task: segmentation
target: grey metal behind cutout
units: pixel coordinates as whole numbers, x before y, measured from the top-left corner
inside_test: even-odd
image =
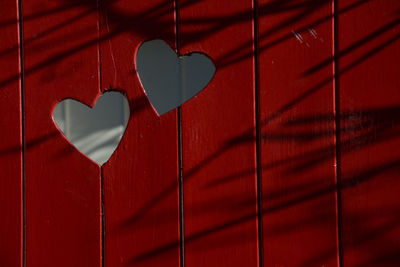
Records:
[[[163,40],[154,40],[143,43],[139,48],[136,59],[136,65],[140,80],[150,101],[160,116],[161,115],[179,106],[200,92],[211,80],[215,72],[215,67],[213,63],[206,55],[199,53],[193,53],[178,57],[174,51]],[[101,95],[93,109],[73,99],[67,99],[60,102],[54,110],[53,117],[58,126],[65,136],[75,147],[94,161],[101,165],[105,163],[116,149],[124,133],[130,114],[128,101],[120,92],[110,91]]]
[[[161,40],[152,40],[143,43],[139,48],[137,53],[136,60],[137,73],[148,97],[151,103],[159,115],[161,115],[181,105],[201,91],[210,81],[214,75],[215,71],[215,67],[212,61],[205,55],[197,52],[178,57],[176,53],[171,49],[167,43]]]
[[[103,93],[99,98],[93,109],[73,99],[67,99],[60,102],[56,107],[53,114],[54,120],[69,141],[80,151],[96,162],[101,165],[107,161],[117,147],[125,131],[129,118],[129,104],[125,96],[118,92],[114,91]]]

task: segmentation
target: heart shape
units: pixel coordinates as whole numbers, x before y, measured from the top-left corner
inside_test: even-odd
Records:
[[[53,112],[53,120],[61,131],[66,139],[72,144],[81,152],[94,161],[102,165],[109,159],[118,146],[121,139],[125,131],[129,117],[129,103],[124,95],[115,91],[108,91],[99,96],[94,107],[92,108],[73,99],[66,99],[58,103]]]
[[[178,57],[174,50],[164,41],[156,39],[154,40],[143,42],[138,49],[136,57],[136,65],[138,76],[147,96],[156,112],[161,115],[183,104],[202,90],[211,80],[215,72],[215,67],[212,61],[204,54],[195,52]]]

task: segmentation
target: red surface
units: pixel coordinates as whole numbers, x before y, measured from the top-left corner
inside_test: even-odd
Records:
[[[131,114],[125,134],[118,148],[108,163],[104,164],[105,236],[105,256],[106,266],[179,266],[179,220],[178,179],[177,114],[175,109],[159,118],[148,101],[135,70],[135,57],[137,49],[143,41],[154,39],[164,39],[174,48],[174,0],[162,0],[140,1],[122,0],[117,2],[113,1],[104,1],[101,10],[101,43],[102,89],[115,89],[123,91],[129,99]]]
[[[0,266],[22,266],[22,166],[21,111],[21,94],[19,73],[20,68],[19,59],[19,40],[18,21],[17,2],[7,0],[1,2],[0,17],[0,132],[0,213]]]
[[[54,106],[64,98],[70,97],[91,105],[99,93],[97,32],[97,10],[92,6],[87,6],[85,1],[72,2],[37,0],[39,1],[23,1],[25,67],[26,143],[26,265],[31,267],[58,266],[100,266],[101,237],[100,196],[100,167],[79,152],[64,138],[53,122],[52,113]]]
[[[252,55],[253,44],[252,1],[180,1],[180,31],[178,37],[181,48],[181,55],[195,51],[206,53],[216,64],[216,72],[214,77],[205,89],[182,106],[182,133],[184,196],[185,266],[258,266],[257,200],[256,200],[255,121],[253,56]]]
[[[399,199],[400,182],[399,178],[400,170],[400,139],[399,135],[400,93],[399,67],[400,55],[400,2],[395,0],[387,1],[369,0],[346,12],[341,12],[339,18],[338,59],[341,119],[342,191],[343,256],[344,266],[400,266],[400,210]],[[357,1],[338,1],[340,11],[348,7]]]
[[[332,63],[333,41],[332,1],[294,1],[284,2],[261,0],[258,7],[259,13],[260,115],[261,145],[262,194],[263,204],[263,256],[264,266],[338,266],[336,202],[335,181],[335,139],[333,67]],[[326,62],[322,67],[320,62]]]
[[[399,146],[400,82],[398,78],[398,63],[400,59],[400,3],[396,0],[336,1],[337,21],[332,18],[333,1],[285,1],[260,0],[258,4],[259,54],[253,54],[253,0],[231,2],[227,0],[179,1],[178,36],[175,35],[174,0],[128,1],[100,1],[100,11],[96,0],[23,1],[25,95],[26,265],[30,267],[62,266],[101,266],[103,240],[106,266],[180,266],[178,163],[178,122],[177,109],[158,118],[147,99],[135,71],[135,54],[141,42],[156,38],[166,40],[173,48],[178,40],[181,53],[204,52],[215,62],[217,70],[214,78],[205,89],[182,106],[182,144],[184,191],[184,256],[186,266],[338,266],[340,255],[344,266],[399,266],[400,234],[399,175],[400,157]],[[0,215],[0,266],[23,266],[22,215],[22,145],[21,100],[17,2],[6,0],[0,8]],[[117,150],[103,169],[81,154],[65,139],[52,121],[53,108],[60,100],[70,97],[92,106],[102,91],[111,89],[123,91],[130,101],[131,115],[126,132]],[[260,147],[261,167],[256,165],[255,55],[259,58]],[[262,240],[258,240],[257,187],[257,166],[262,174]],[[338,117],[340,137],[336,139],[335,107],[339,109]],[[103,200],[106,228],[102,230],[101,205]],[[340,179],[340,198],[337,202],[336,172]],[[103,178],[104,199],[101,195],[101,178]],[[334,22],[337,29],[334,47]],[[263,254],[259,263],[259,245]],[[338,71],[334,80],[334,63]]]

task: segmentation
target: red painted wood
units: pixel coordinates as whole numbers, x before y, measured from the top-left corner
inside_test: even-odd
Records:
[[[152,39],[164,39],[174,48],[174,1],[168,0],[134,1],[122,0],[117,2],[113,1],[104,1],[101,10],[101,43],[102,89],[117,89],[126,93],[130,103],[131,113],[126,132],[116,152],[104,166],[105,234],[105,254],[106,266],[179,266],[179,225],[177,123],[176,111],[172,111],[159,118],[153,110],[135,72],[135,55],[140,44],[144,41]]]
[[[258,249],[256,175],[255,109],[254,98],[253,46],[252,1],[179,1],[180,25],[179,40],[181,47],[181,55],[195,51],[206,53],[216,64],[216,74],[208,86],[195,97],[182,106],[182,138],[183,160],[184,198],[185,266],[258,266]]]
[[[258,7],[259,15],[260,113],[263,216],[263,256],[264,266],[338,266],[335,178],[335,138],[333,68],[332,58],[333,52],[333,36],[332,1],[279,1],[261,0]],[[320,61],[326,64],[319,66]]]
[[[1,2],[0,17],[0,107],[0,168],[1,172],[0,177],[0,212],[1,216],[0,223],[0,266],[22,266],[22,211],[22,152],[21,101],[19,51],[19,39],[17,1],[9,0]]]
[[[370,0],[364,1],[355,8],[342,12],[352,5],[356,5],[357,1],[338,1],[339,15],[338,26],[339,46],[338,57],[341,123],[341,148],[342,164],[343,256],[344,266],[400,266],[400,216],[399,193],[400,154],[398,148],[400,144],[399,130],[400,98],[400,86],[398,66],[400,59],[400,2],[395,0],[387,1]]]
[[[87,104],[92,104],[99,93],[98,62],[98,35],[96,6],[90,1],[38,1],[23,1],[24,29],[26,128],[26,242],[27,249],[26,256],[27,266],[33,267],[56,266],[100,266],[101,238],[100,193],[100,167],[79,152],[64,138],[52,120],[52,112],[55,105],[64,98],[71,97]]]
[[[255,93],[253,35],[253,1],[183,1],[179,2],[179,25],[178,40],[182,54],[198,51],[208,54],[216,64],[217,74],[205,90],[182,106],[182,141],[184,188],[185,263],[189,266],[258,266],[258,247],[262,241],[262,266],[338,266],[338,245],[342,246],[344,266],[399,266],[400,231],[398,202],[400,154],[396,149],[399,145],[400,83],[398,79],[400,4],[395,0],[337,1],[338,20],[332,21],[332,0],[280,1],[260,0],[258,5],[261,150],[263,240],[258,241],[256,184]],[[162,38],[175,48],[174,0],[128,1],[101,1],[98,14],[98,1],[37,1],[24,1],[26,187],[26,266],[101,266],[101,177],[104,183],[105,237],[105,261],[107,266],[181,266],[179,251],[178,137],[178,118],[176,109],[159,118],[150,106],[135,72],[135,52],[144,40]],[[0,11],[0,125],[2,131],[0,141],[0,213],[4,215],[0,223],[0,266],[22,266],[22,125],[17,3],[5,0]],[[128,95],[132,113],[126,133],[115,153],[102,169],[78,152],[59,132],[51,118],[54,106],[62,99],[71,97],[93,106],[101,90],[121,90]],[[335,142],[335,85],[339,95],[340,144]],[[341,207],[336,205],[336,147],[340,152],[339,164]],[[337,32],[337,81],[333,78],[334,60],[333,23],[338,23]],[[342,244],[338,244],[338,226],[341,231]],[[341,224],[337,225],[337,211],[341,212]]]

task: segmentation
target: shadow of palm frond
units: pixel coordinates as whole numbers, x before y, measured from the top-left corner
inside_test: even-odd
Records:
[[[59,1],[64,4],[59,7],[24,16],[25,23],[51,15],[57,16],[66,11],[77,9],[76,14],[42,30],[35,36],[24,39],[28,53],[44,53],[49,48],[57,46],[71,38],[85,36],[88,30],[85,26],[68,36],[60,35],[43,44],[38,41],[55,33],[59,30],[98,12],[101,27],[107,27],[107,31],[97,38],[76,43],[67,50],[57,51],[25,70],[27,76],[61,61],[87,48],[109,40],[121,34],[138,35],[145,39],[158,37],[144,29],[143,24],[160,32],[171,30],[165,20],[165,15],[175,12],[173,6],[166,1],[141,13],[128,14],[114,7],[111,0],[106,7],[96,1],[83,0]],[[281,167],[285,175],[307,171],[324,162],[334,160],[336,146],[341,146],[341,152],[345,155],[364,148],[399,138],[400,106],[395,105],[379,108],[348,111],[341,111],[338,117],[341,126],[340,133],[343,137],[340,144],[333,143],[321,148],[312,149],[302,154],[264,163],[260,168],[264,171]],[[278,119],[339,77],[399,41],[400,34],[395,34],[388,38],[380,39],[384,34],[398,29],[400,12],[397,10],[392,20],[344,48],[334,56],[329,56],[303,72],[302,77],[310,77],[333,62],[373,43],[372,47],[350,62],[340,67],[337,74],[323,78],[260,121],[260,128]],[[303,23],[304,18],[331,4],[328,0],[309,0],[300,2],[292,0],[274,0],[257,8],[259,19],[291,11],[291,15],[264,31],[259,32],[259,55],[293,37],[293,33],[286,29],[293,29],[297,32],[304,32],[332,19],[334,14],[323,16],[307,23]],[[309,184],[288,187],[285,192],[269,192],[262,196],[264,202],[279,202],[262,210],[264,216],[308,202],[338,191],[350,189],[368,182],[387,172],[399,173],[400,159],[396,158],[358,172],[349,173],[346,179],[339,185],[324,185],[310,189]],[[289,142],[303,145],[325,138],[332,138],[336,135],[334,127],[336,118],[333,114],[316,114],[312,116],[295,117],[285,120],[279,125],[282,131],[268,132],[261,132],[262,144]],[[220,17],[182,18],[181,23],[202,26],[201,30],[194,32],[182,32],[179,37],[187,41],[186,45],[203,40],[222,31],[227,28],[253,19],[253,10],[246,10],[241,12]],[[256,129],[252,128],[240,134],[232,137],[192,168],[184,171],[185,184],[190,182],[201,170],[228,151],[255,141],[254,133]],[[173,183],[166,187],[134,212],[131,217],[115,227],[115,235],[139,225],[144,227],[149,219],[148,213],[167,197],[176,192],[177,184]],[[208,228],[185,236],[185,242],[189,244],[203,238],[258,218],[256,213],[248,213],[232,220],[219,223]],[[226,52],[219,58],[215,59],[217,68],[224,68],[241,61],[253,57],[253,42],[245,41],[238,43],[236,47]],[[142,262],[161,255],[181,245],[177,239],[159,247],[135,254],[128,263]],[[255,174],[257,170],[253,168],[220,177],[216,177],[203,187],[208,188],[228,185],[249,174]],[[395,218],[385,226],[365,230],[371,234],[364,238],[371,240],[396,227],[399,221]],[[367,4],[374,0],[362,0],[353,3],[338,11],[338,16]],[[247,207],[254,204],[254,199],[221,199],[221,202],[230,203],[234,202],[239,206]],[[27,149],[49,140],[56,132],[27,143]],[[140,104],[132,112],[141,111],[144,107],[149,106],[144,98],[130,100]],[[274,230],[277,234],[295,229],[296,225],[288,224]],[[0,88],[20,78],[16,76],[6,77],[0,81]],[[188,0],[181,3],[178,8],[184,9],[191,7],[199,1]],[[0,156],[20,151],[21,147],[13,147],[0,151]],[[17,46],[0,51],[0,58],[18,50]],[[364,227],[360,215],[353,218],[355,226]],[[159,218],[172,219],[167,215],[171,212],[166,210],[156,214]],[[216,203],[207,202],[201,207],[196,207],[202,212]],[[16,23],[18,21],[0,21],[0,28]],[[322,124],[332,124],[332,128],[315,131]],[[316,258],[302,265],[310,266],[322,259]],[[398,256],[392,253],[381,253],[391,259]],[[300,131],[295,127],[300,126],[307,126],[310,130]],[[327,251],[322,258],[335,254],[337,251]],[[388,239],[387,242],[398,248],[394,241]],[[383,261],[383,257],[376,257],[375,262]],[[298,224],[308,224],[312,221],[306,220]],[[356,242],[366,241],[361,239]]]
[[[337,185],[327,186],[298,196],[293,198],[289,196],[294,194],[289,189],[289,192],[281,193],[279,196],[280,199],[285,199],[285,201],[267,208],[262,209],[263,216],[296,206],[322,197],[328,194],[342,190],[347,190],[368,182],[387,172],[395,172],[397,176],[400,172],[400,158],[363,171],[362,173],[356,172],[351,175],[355,178],[344,181],[341,185],[339,189]],[[212,227],[187,236],[185,236],[185,243],[189,244],[218,232],[223,231],[244,223],[248,222],[257,218],[257,213],[252,213],[233,220],[216,225]],[[135,256],[128,262],[131,264],[152,259],[180,246],[179,241],[175,241]],[[360,244],[375,238],[381,236],[382,232],[389,231],[394,228],[398,227],[398,222],[400,219],[394,212],[388,214],[397,217],[390,221],[395,221],[391,228],[385,225],[377,229],[369,229],[364,237],[353,241]],[[301,222],[296,221],[283,225],[277,227],[280,229],[268,229],[276,234],[285,233],[291,229],[299,229]],[[352,215],[353,220],[358,220],[358,226],[363,227],[362,219],[366,216],[356,215]],[[318,223],[318,220],[314,220],[310,217],[309,220],[304,221],[303,224]],[[268,194],[262,197],[267,202],[271,200]],[[337,254],[336,250],[328,253]],[[252,205],[255,203],[246,203]],[[382,212],[381,210],[376,212]],[[323,220],[323,218],[318,219]]]
[[[169,26],[162,16],[175,12],[167,0],[161,5],[149,9],[141,13],[126,14],[111,5],[117,1],[111,1],[106,8],[98,5],[97,1],[87,0],[83,1],[71,0],[68,1],[61,1],[64,5],[35,13],[24,15],[24,24],[28,23],[33,20],[37,20],[50,15],[59,16],[66,11],[77,9],[77,14],[67,17],[54,25],[50,25],[33,36],[24,39],[24,46],[33,53],[40,52],[47,52],[49,48],[70,42],[76,42],[77,37],[86,35],[91,26],[82,27],[74,30],[72,36],[61,35],[48,40],[44,43],[34,44],[42,39],[80,20],[99,12],[100,23],[104,23],[103,28],[107,28],[107,33],[102,35],[98,38],[83,41],[73,45],[66,50],[57,51],[30,67],[25,69],[24,74],[27,76],[44,68],[55,64],[85,49],[96,46],[100,43],[107,41],[118,35],[126,33],[142,36],[144,40],[158,37],[146,29],[157,29],[157,32],[170,32]],[[300,3],[293,3],[295,0],[277,1],[258,6],[259,18],[293,10],[298,10],[296,14],[276,25],[271,29],[260,33],[259,41],[267,40],[270,36],[286,27],[293,27],[305,17],[330,4],[330,0],[310,0]],[[182,19],[181,23],[200,25],[206,25],[206,29],[195,32],[184,32],[180,34],[180,38],[186,40],[188,44],[202,40],[233,25],[252,20],[253,10],[248,10],[222,17],[209,17],[198,19]],[[225,67],[253,56],[253,42],[243,42],[231,51],[227,51],[221,58],[215,60],[217,68]],[[291,32],[265,44],[260,45],[259,52],[262,52],[294,36]],[[296,32],[302,32],[307,30],[331,19],[333,15],[318,19],[301,27],[296,27]],[[364,4],[372,0],[361,0],[343,9],[338,13],[344,13]],[[0,80],[1,87],[19,79],[19,74]],[[199,1],[190,0],[181,2],[179,7],[185,10]],[[19,44],[0,52],[0,57],[4,56],[19,49]],[[0,28],[17,22],[19,21],[0,21]],[[148,25],[145,29],[142,25]]]

